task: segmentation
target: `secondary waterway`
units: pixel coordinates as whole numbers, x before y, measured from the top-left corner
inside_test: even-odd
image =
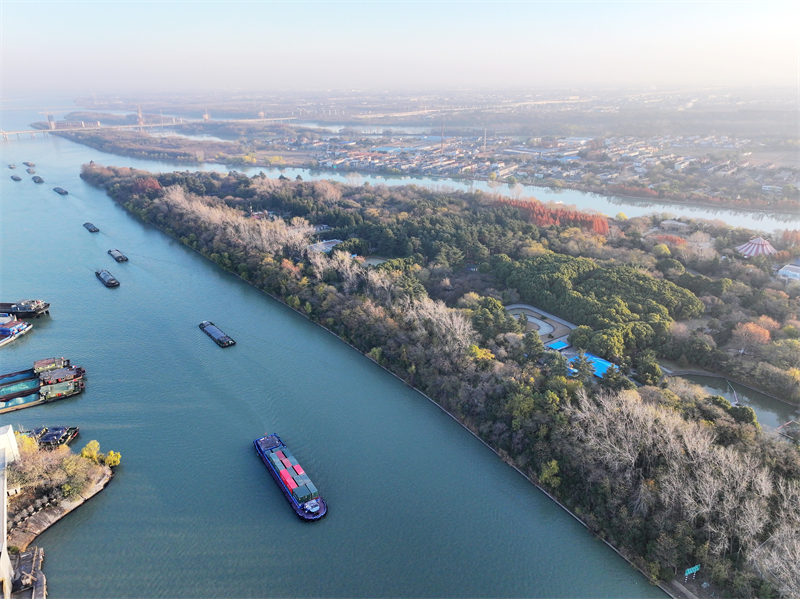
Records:
[[[800,227],[800,213],[776,213],[723,208],[612,196],[605,196],[565,189],[556,190],[543,187],[524,185],[520,197],[533,197],[545,202],[552,202],[614,216],[621,212],[630,217],[655,213],[668,214],[674,217],[717,220],[729,225],[772,233],[777,229],[792,229]],[[306,180],[329,179],[352,184],[391,185],[405,185],[412,184],[435,189],[450,189],[466,191],[480,191],[512,195],[512,190],[506,184],[494,189],[485,181],[468,181],[457,179],[404,175],[359,174],[332,170],[314,170],[298,168],[235,167],[239,171],[252,175],[263,171],[270,177],[286,176],[293,179],[299,176]],[[29,123],[42,120],[41,109],[31,108],[32,100],[18,99],[3,105],[6,109],[0,112],[0,129],[9,131],[30,129]],[[227,173],[231,168],[220,164],[191,165],[162,163],[151,161],[138,161],[139,168],[154,170],[214,170]],[[81,154],[103,164],[126,165],[135,163],[128,158],[87,149]],[[64,98],[53,98],[51,103],[62,107],[56,114],[57,119],[71,111],[63,107],[69,102]],[[23,140],[14,139],[6,144],[0,144],[0,149],[12,148],[8,144],[15,144]],[[194,139],[203,137],[180,135]],[[302,126],[310,123],[298,122]]]
[[[797,407],[774,398],[721,377],[715,377],[696,375],[686,375],[682,377],[693,383],[700,385],[711,395],[721,395],[733,403],[738,400],[739,404],[751,407],[756,413],[759,423],[766,429],[775,429],[788,421],[800,419],[800,411]]]
[[[74,398],[1,416],[0,423],[28,428],[44,425],[78,425],[82,431],[76,447],[96,438],[103,449],[121,451],[122,464],[107,489],[44,533],[36,542],[47,549],[45,568],[51,597],[258,597],[275,596],[392,597],[659,597],[660,591],[433,404],[322,329],[129,214],[79,179],[79,166],[90,160],[149,169],[172,170],[174,165],[109,156],[55,137],[1,143],[3,176],[0,182],[0,296],[11,299],[42,298],[52,303],[51,316],[37,320],[33,332],[0,350],[0,372],[23,370],[39,358],[64,355],[87,369],[87,392]],[[294,514],[255,453],[251,440],[269,431],[281,434],[331,505],[328,516],[320,523],[304,524]],[[234,348],[221,350],[196,326],[209,318],[238,341]],[[6,164],[33,161],[46,184],[11,181]],[[107,290],[93,275],[96,268],[107,268],[122,284]],[[120,248],[131,260],[118,265],[106,251]],[[80,225],[91,220],[101,231],[93,235]],[[70,191],[66,197],[51,191],[56,184]]]

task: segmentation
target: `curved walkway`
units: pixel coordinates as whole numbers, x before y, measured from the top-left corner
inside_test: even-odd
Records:
[[[552,314],[546,312],[534,306],[526,304],[516,303],[505,306],[506,310],[519,309],[524,309],[532,311],[545,318],[547,318],[563,325],[571,329],[577,328],[577,326]]]
[[[513,316],[518,318],[520,314],[525,314],[526,317],[529,323],[535,324],[538,328],[538,335],[543,336],[551,333],[554,331],[554,327],[550,324],[536,317],[534,312],[525,308],[516,307],[516,308],[506,310]]]

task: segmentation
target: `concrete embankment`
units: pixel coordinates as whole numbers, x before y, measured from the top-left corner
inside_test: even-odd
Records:
[[[20,525],[9,532],[8,539],[8,547],[16,547],[21,551],[25,551],[35,538],[56,522],[98,493],[107,485],[113,475],[110,468],[104,467],[102,473],[94,479],[86,490],[77,499],[65,500],[54,506],[49,506],[34,514]]]

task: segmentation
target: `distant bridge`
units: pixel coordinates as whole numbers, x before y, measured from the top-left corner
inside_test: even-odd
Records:
[[[108,126],[97,126],[69,127],[50,129],[42,129],[15,131],[0,131],[4,141],[10,141],[14,135],[18,140],[24,135],[28,135],[32,138],[36,138],[37,136],[46,137],[51,133],[73,132],[78,131],[105,130],[111,129],[112,130],[137,129],[160,127],[169,127],[179,123],[169,123],[168,122],[155,124],[132,124]]]
[[[112,125],[106,126],[84,126],[66,127],[51,129],[33,129],[18,131],[4,131],[0,130],[0,134],[4,141],[8,141],[13,140],[13,136],[20,140],[24,134],[36,139],[37,136],[46,137],[51,133],[100,130],[141,130],[147,128],[170,127],[175,125],[204,122],[231,123],[253,123],[264,122],[262,123],[289,121],[298,119],[295,117],[283,117],[248,119],[224,119],[214,120],[192,121],[171,117],[171,122],[139,124]]]

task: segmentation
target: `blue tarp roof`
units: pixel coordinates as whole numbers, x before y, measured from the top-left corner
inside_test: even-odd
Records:
[[[546,347],[552,350],[554,350],[559,351],[568,347],[569,347],[569,343],[568,343],[564,341],[556,341],[546,345]]]
[[[594,375],[600,378],[604,375],[609,368],[614,367],[612,363],[586,351],[585,355],[592,365],[594,370]],[[569,362],[573,364],[577,362],[580,356],[577,356]]]

